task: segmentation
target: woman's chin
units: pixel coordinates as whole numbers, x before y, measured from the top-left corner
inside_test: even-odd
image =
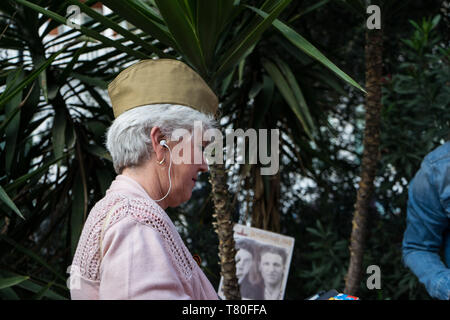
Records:
[[[180,197],[177,202],[178,202],[175,206],[181,205],[182,204],[190,200],[192,196],[192,191],[187,191],[185,192],[183,197]]]
[[[186,188],[175,188],[170,192],[172,196],[169,202],[169,207],[176,207],[190,200],[192,196],[192,189]]]
[[[191,190],[187,196],[186,194],[186,199],[182,202],[186,202],[190,200],[192,196],[192,192]]]

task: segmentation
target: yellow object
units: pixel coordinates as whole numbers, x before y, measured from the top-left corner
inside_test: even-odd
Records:
[[[201,112],[214,115],[218,107],[218,98],[202,78],[192,69],[184,63],[180,61],[171,59],[147,59],[139,62],[123,70],[108,86],[108,92],[110,97],[115,118],[126,111],[139,106],[151,104],[177,104],[187,106],[197,110]]]

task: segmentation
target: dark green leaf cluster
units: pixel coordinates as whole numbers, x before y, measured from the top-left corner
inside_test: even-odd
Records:
[[[398,208],[405,208],[401,204],[406,202],[406,186],[420,166],[420,162],[427,153],[450,138],[450,60],[450,47],[439,35],[437,28],[440,16],[434,18],[423,19],[420,25],[411,20],[411,24],[415,29],[411,37],[403,40],[404,44],[399,59],[401,61],[395,74],[387,74],[384,78],[381,139],[382,169],[380,192],[386,193],[389,201],[385,200],[387,211],[394,211]],[[389,190],[397,196],[389,195]]]

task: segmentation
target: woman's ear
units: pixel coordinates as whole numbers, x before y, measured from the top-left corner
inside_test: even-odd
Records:
[[[150,136],[151,140],[153,149],[156,155],[156,159],[158,162],[162,160],[164,158],[165,154],[164,146],[161,145],[160,142],[164,137],[159,127],[154,127],[151,129]]]

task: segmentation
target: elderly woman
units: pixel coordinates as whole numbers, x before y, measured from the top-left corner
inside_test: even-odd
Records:
[[[103,198],[92,209],[85,223],[71,267],[70,289],[72,299],[218,299],[216,292],[184,244],[172,222],[164,210],[169,207],[175,207],[190,199],[198,174],[208,170],[203,154],[200,163],[194,162],[195,149],[205,147],[205,141],[193,139],[192,135],[173,140],[172,135],[175,129],[184,129],[192,134],[194,121],[201,121],[204,130],[216,126],[212,114],[216,111],[218,103],[215,95],[198,74],[181,62],[175,60],[161,59],[157,60],[144,60],[122,71],[110,85],[108,89],[116,119],[108,130],[106,146],[111,155],[117,176]],[[177,145],[182,153],[190,154],[191,158],[181,163],[173,161],[172,157],[182,156],[171,152]]]

